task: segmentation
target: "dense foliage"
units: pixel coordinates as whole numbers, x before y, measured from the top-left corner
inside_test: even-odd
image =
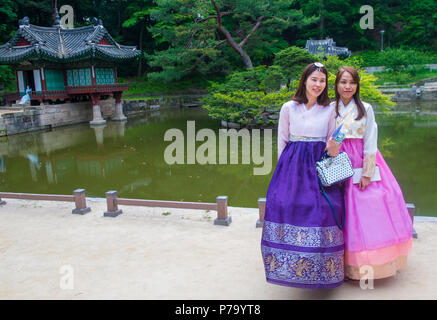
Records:
[[[297,88],[298,78],[307,64],[284,64],[282,58],[286,57],[290,61],[298,61],[301,57],[301,53],[298,48],[292,47],[278,52],[275,56],[275,60],[282,65],[261,66],[229,75],[223,83],[212,84],[209,96],[204,99],[204,107],[212,118],[240,124],[244,126],[268,126],[276,124],[281,106],[293,96]],[[360,75],[360,95],[363,100],[377,105],[384,111],[388,111],[390,107],[394,105],[389,96],[383,94],[375,87],[374,83],[377,79],[374,75],[365,73],[361,66],[362,59],[356,58],[350,58],[342,60],[335,56],[324,58],[309,55],[309,62],[320,60],[327,67],[329,76],[328,81],[329,98],[335,98],[334,85],[337,72],[342,66],[347,65],[355,67]],[[284,85],[285,81],[289,81],[289,86]]]
[[[153,79],[169,80],[218,73],[227,74],[249,66],[272,65],[275,53],[290,46],[304,47],[307,38],[320,39],[330,36],[340,45],[355,51],[380,49],[380,30],[385,29],[384,46],[395,48],[406,46],[430,52],[437,49],[437,2],[433,0],[413,0],[409,1],[385,0],[370,0],[365,3],[374,8],[374,29],[360,29],[359,22],[363,15],[359,11],[363,3],[357,0],[279,0],[275,1],[227,0],[58,0],[58,7],[69,3],[74,9],[76,26],[89,24],[94,16],[102,19],[106,28],[119,42],[129,45],[137,45],[146,55],[137,62],[128,64],[120,70],[122,76],[127,75],[143,76],[150,73]],[[0,11],[0,43],[6,42],[16,30],[18,19],[28,15],[32,24],[48,26],[53,23],[53,0],[2,0]]]

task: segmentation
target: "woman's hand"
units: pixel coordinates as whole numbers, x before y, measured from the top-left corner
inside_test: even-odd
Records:
[[[359,185],[360,190],[365,190],[366,187],[370,184],[371,180],[371,178],[369,177],[362,176],[360,180]]]
[[[326,150],[328,151],[328,155],[332,157],[336,157],[339,153],[339,152],[341,145],[342,144],[338,145],[332,138],[330,138],[327,143],[327,145],[325,149]]]

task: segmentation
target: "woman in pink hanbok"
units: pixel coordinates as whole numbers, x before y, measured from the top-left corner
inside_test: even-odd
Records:
[[[357,177],[346,182],[345,191],[346,224],[344,230],[345,254],[345,278],[360,280],[365,273],[367,278],[379,279],[395,275],[397,271],[406,268],[407,256],[411,250],[412,244],[412,222],[404,200],[402,192],[394,176],[377,148],[377,127],[373,110],[371,105],[360,100],[359,91],[359,74],[354,68],[345,66],[338,71],[335,83],[335,99],[332,103],[337,111],[336,128],[343,124],[342,131],[346,135],[340,150],[348,154]],[[359,269],[364,266],[371,266],[364,269]]]

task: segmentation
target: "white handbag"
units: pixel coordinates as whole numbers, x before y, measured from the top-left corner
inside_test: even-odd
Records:
[[[357,169],[352,169],[354,170],[354,174],[352,178],[353,180],[353,184],[358,184],[360,181],[362,174],[362,168],[355,168]],[[379,168],[380,167],[376,166],[375,167],[374,175],[372,176],[370,181],[381,181],[381,178]]]
[[[327,157],[327,152],[325,152],[321,159],[316,162],[316,166],[317,174],[320,180],[322,185],[326,187],[330,186],[334,184],[342,182],[348,179],[354,175],[354,171],[352,165],[348,156],[346,152],[341,152],[335,157]]]

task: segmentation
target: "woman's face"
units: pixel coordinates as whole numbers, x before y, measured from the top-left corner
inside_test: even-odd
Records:
[[[309,76],[305,82],[306,90],[306,94],[308,98],[311,97],[316,98],[322,93],[326,86],[326,76],[323,72],[319,71],[315,70],[317,71],[312,72]]]
[[[341,77],[337,85],[337,90],[342,100],[351,100],[356,92],[357,90],[357,83],[349,72],[345,71],[341,76]]]

